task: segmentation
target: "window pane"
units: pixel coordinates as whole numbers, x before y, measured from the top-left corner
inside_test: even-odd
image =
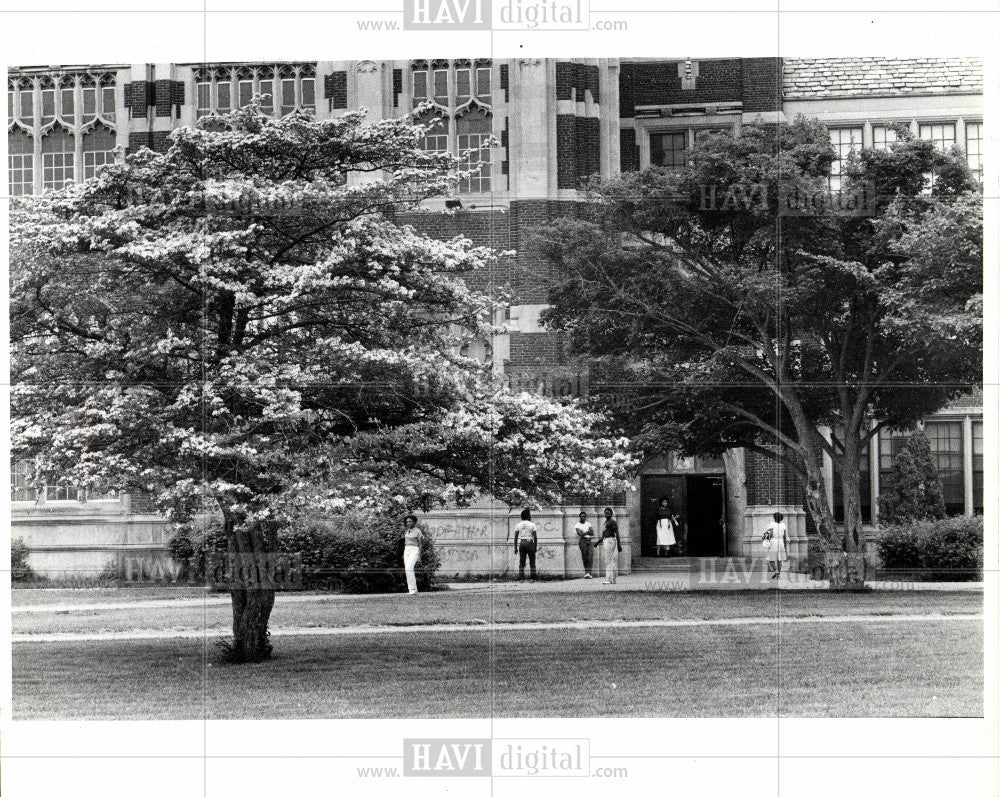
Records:
[[[439,104],[444,105],[448,105],[447,70],[434,70],[434,100]]]
[[[970,169],[981,179],[983,170],[982,161],[982,127],[981,123],[971,123],[966,123],[965,130],[965,135],[966,139],[965,146],[967,161]]]
[[[217,84],[217,109],[218,113],[223,114],[229,113],[231,106],[231,84],[227,82]]]
[[[42,107],[41,113],[42,119],[42,123],[46,124],[55,118],[55,94],[54,89],[46,89],[41,91]]]
[[[920,138],[932,141],[937,149],[941,152],[947,152],[955,143],[955,123],[935,123],[931,124],[919,124],[919,134]]]
[[[687,136],[686,132],[667,132],[650,134],[650,161],[652,165],[661,166],[669,168],[684,166],[685,160],[686,140]]]
[[[104,87],[102,90],[102,116],[109,121],[114,121],[115,117],[115,89],[112,87]]]
[[[833,128],[829,130],[830,138],[836,154],[836,158],[831,165],[831,171],[830,184],[831,190],[840,190],[842,183],[844,167],[852,152],[858,152],[862,146],[862,128],[858,127],[851,128]]]
[[[413,94],[414,102],[417,103],[427,100],[427,72],[423,70],[417,70],[413,72]]]
[[[33,96],[31,90],[20,90],[20,119],[28,124],[33,124]]]
[[[896,129],[886,125],[875,125],[873,128],[873,148],[877,150],[887,150],[892,143],[896,142],[898,138]]]
[[[211,84],[208,82],[199,82],[197,85],[197,115],[199,118],[209,114],[211,110]]]
[[[9,188],[11,196],[33,195],[33,154],[9,154],[8,158],[9,176]]]
[[[238,85],[239,93],[238,100],[240,108],[246,107],[251,101],[253,97],[253,84],[252,80],[241,80]]]
[[[295,110],[295,79],[282,79],[281,84],[281,114],[284,115],[291,113]]]
[[[63,89],[60,94],[61,106],[61,117],[68,122],[72,123],[75,117],[74,104],[74,89]]]
[[[8,91],[8,122],[14,118],[14,107],[15,109],[14,93],[13,91]]]
[[[315,110],[315,83],[313,78],[304,78],[301,80],[302,102],[302,108],[311,112]]]
[[[92,87],[85,87],[83,90],[83,108],[85,121],[91,119],[97,114],[96,101],[96,88]]]
[[[466,68],[456,70],[456,103],[461,104],[469,100],[471,96],[471,70]]]
[[[261,108],[262,112],[269,115],[273,114],[274,104],[274,85],[272,80],[261,80],[259,83],[259,92],[261,95]]]
[[[104,151],[84,151],[83,156],[84,173],[83,176],[85,180],[92,179],[102,171],[104,167],[115,163],[115,155],[113,150],[106,150]]]
[[[479,98],[488,102],[491,98],[491,70],[488,68],[477,68],[477,82],[476,93]]]

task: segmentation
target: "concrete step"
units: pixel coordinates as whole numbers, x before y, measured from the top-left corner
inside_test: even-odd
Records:
[[[751,560],[747,557],[639,557],[633,561],[633,572],[666,572],[687,573],[697,571],[702,569],[703,564],[713,569],[724,570],[728,564],[737,565],[749,565]]]

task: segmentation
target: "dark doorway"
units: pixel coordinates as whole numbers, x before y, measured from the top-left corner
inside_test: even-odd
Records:
[[[726,545],[724,519],[724,482],[721,476],[687,476],[686,495],[687,556],[720,557],[726,555]]]
[[[667,496],[674,511],[680,515],[682,520],[686,519],[685,504],[685,476],[663,476],[651,475],[641,477],[640,491],[641,501],[641,535],[640,556],[651,557],[658,555],[656,543],[656,527],[660,500]]]

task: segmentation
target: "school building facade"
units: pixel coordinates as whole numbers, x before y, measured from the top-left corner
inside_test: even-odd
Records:
[[[541,327],[550,276],[524,247],[536,225],[576,211],[583,200],[579,181],[593,174],[607,179],[625,171],[683,164],[686,150],[705,132],[738,131],[743,124],[781,122],[802,114],[825,122],[838,155],[830,180],[836,189],[842,161],[857,147],[888,147],[900,123],[943,149],[959,146],[975,171],[982,174],[983,66],[973,58],[905,58],[537,59],[425,59],[310,62],[110,65],[18,68],[8,71],[8,186],[12,196],[35,194],[91,177],[105,165],[143,147],[163,151],[173,128],[202,123],[263,95],[265,114],[304,112],[320,119],[363,108],[371,119],[402,117],[424,102],[440,122],[424,146],[466,157],[480,172],[461,181],[455,196],[437,200],[401,219],[436,237],[463,236],[498,249],[515,251],[474,287],[505,287],[512,295],[506,330],[478,351],[515,387],[562,396],[587,395],[591,388],[588,367],[570,357],[562,337]],[[657,566],[654,525],[656,501],[667,494],[685,518],[686,557],[759,557],[761,529],[777,509],[789,518],[792,558],[804,569],[810,543],[800,487],[792,475],[754,452],[733,449],[720,458],[680,457],[668,452],[648,460],[630,492],[613,500],[623,533],[622,570]],[[30,486],[27,464],[14,462],[12,473],[13,536],[28,543],[33,566],[42,573],[99,572],[106,568],[141,576],[173,573],[165,548],[171,530],[154,512],[148,495],[82,495],[71,485]],[[976,392],[923,422],[942,476],[949,512],[972,514],[983,510],[982,396]],[[518,514],[502,505],[484,504],[473,508],[433,512],[425,521],[438,543],[444,575],[510,571],[511,531]],[[573,528],[580,506],[539,508],[544,569],[553,574],[582,574]],[[879,486],[905,436],[887,433],[872,441],[863,476],[863,519],[876,530]],[[831,502],[842,512],[833,478]],[[586,506],[595,520],[603,506]]]

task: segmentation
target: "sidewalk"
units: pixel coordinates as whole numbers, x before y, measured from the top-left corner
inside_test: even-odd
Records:
[[[468,592],[598,592],[613,591],[624,592],[647,591],[675,592],[698,591],[780,590],[829,590],[829,582],[825,580],[813,581],[805,573],[782,573],[778,579],[771,579],[770,574],[757,572],[721,574],[679,573],[650,571],[619,575],[615,584],[604,584],[602,578],[597,577],[590,579],[580,577],[561,580],[518,581],[506,580],[470,582],[455,582],[447,584],[449,590]],[[984,582],[952,582],[872,581],[865,584],[874,591],[953,591],[982,592]]]

